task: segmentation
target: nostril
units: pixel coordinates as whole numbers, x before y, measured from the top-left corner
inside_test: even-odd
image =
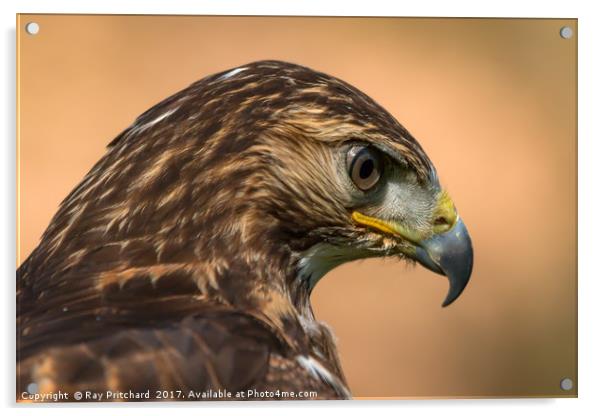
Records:
[[[455,222],[455,218],[451,218],[448,216],[443,215],[436,217],[433,223],[433,231],[436,233],[443,233],[449,231],[453,226]]]
[[[437,217],[434,222],[434,225],[449,225],[450,223],[446,217],[440,216],[441,217]]]

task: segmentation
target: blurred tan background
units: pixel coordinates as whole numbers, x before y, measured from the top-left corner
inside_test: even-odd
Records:
[[[260,59],[287,60],[329,73],[357,86],[385,107],[416,136],[438,168],[442,183],[450,191],[472,235],[475,252],[473,278],[462,297],[447,309],[439,307],[447,291],[447,280],[421,268],[411,268],[393,260],[371,260],[344,265],[328,274],[317,287],[311,299],[318,318],[330,324],[338,338],[342,362],[353,394],[360,397],[523,396],[573,396],[577,391],[563,392],[558,385],[563,377],[577,378],[576,276],[576,20],[335,18],[147,16],[21,15],[18,22],[19,132],[18,265],[31,253],[62,199],[104,153],[106,145],[139,114],[162,99],[206,75]],[[41,25],[37,36],[27,35],[22,28],[31,20]],[[567,41],[558,35],[562,25],[572,26],[575,36]]]

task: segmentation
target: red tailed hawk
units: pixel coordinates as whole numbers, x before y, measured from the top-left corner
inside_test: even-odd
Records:
[[[444,306],[458,297],[470,278],[473,257],[469,235],[448,194],[441,188],[435,168],[416,140],[383,108],[354,87],[329,75],[286,62],[260,61],[209,76],[155,105],[110,143],[107,152],[63,202],[35,250],[17,271],[17,399],[38,401],[45,394],[63,392],[71,400],[109,400],[191,400],[224,398],[235,399],[261,399],[350,398],[331,332],[314,318],[309,298],[313,288],[328,271],[344,262],[368,257],[395,256],[448,276],[451,285]]]

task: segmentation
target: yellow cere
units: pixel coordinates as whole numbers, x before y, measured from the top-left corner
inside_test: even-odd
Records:
[[[433,230],[434,234],[441,234],[451,229],[456,223],[458,219],[457,211],[451,198],[446,191],[441,191],[439,195],[437,206],[433,214],[433,219],[434,223]],[[436,220],[440,218],[445,219],[440,223]]]

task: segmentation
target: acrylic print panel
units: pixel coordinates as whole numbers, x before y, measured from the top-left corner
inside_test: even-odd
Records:
[[[18,145],[17,400],[198,400],[229,391],[235,399],[341,398],[570,397],[577,396],[576,147],[576,88],[577,20],[566,19],[503,19],[18,15]],[[450,301],[466,288],[448,307],[440,307],[451,289]],[[27,34],[27,23],[37,23],[37,33]]]

